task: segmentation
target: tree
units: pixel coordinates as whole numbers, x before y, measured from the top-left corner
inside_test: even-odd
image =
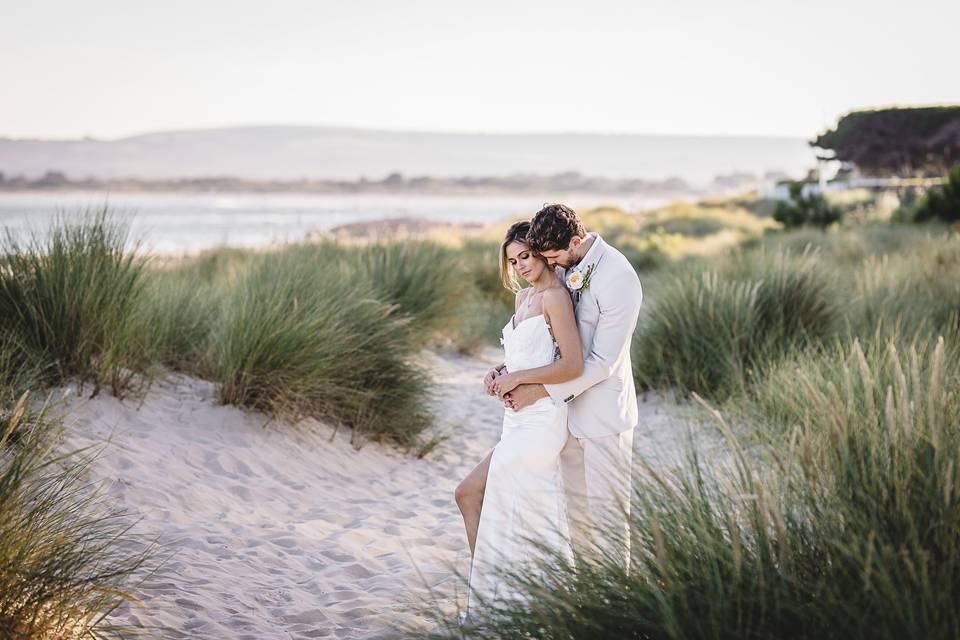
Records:
[[[837,160],[854,164],[863,174],[873,176],[943,176],[951,166],[960,162],[960,105],[930,107],[900,107],[871,110],[858,110],[847,113],[839,121],[835,128],[820,135],[809,144],[832,152]]]

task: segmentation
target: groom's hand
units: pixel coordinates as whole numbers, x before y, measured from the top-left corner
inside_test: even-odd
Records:
[[[503,400],[505,406],[514,410],[518,411],[531,405],[542,398],[549,397],[549,395],[542,384],[523,384],[518,386],[510,392],[504,395]]]

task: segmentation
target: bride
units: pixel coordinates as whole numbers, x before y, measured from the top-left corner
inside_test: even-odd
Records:
[[[484,380],[486,392],[502,399],[506,406],[500,441],[457,487],[455,498],[462,514],[472,555],[469,580],[467,614],[479,606],[487,607],[521,597],[504,582],[501,570],[514,571],[537,558],[538,542],[570,558],[565,505],[559,472],[559,455],[567,440],[567,408],[546,397],[519,411],[510,408],[509,392],[521,384],[554,384],[574,379],[583,371],[583,354],[571,297],[561,278],[542,257],[530,250],[525,239],[531,223],[522,221],[510,227],[499,251],[502,284],[516,293],[515,312],[503,329],[504,362],[489,371]],[[531,285],[523,289],[518,285],[517,274]]]

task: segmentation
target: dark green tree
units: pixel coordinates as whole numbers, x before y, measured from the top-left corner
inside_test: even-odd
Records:
[[[900,107],[871,110],[858,110],[847,113],[839,121],[835,128],[820,135],[809,144],[832,152],[837,160],[855,165],[866,176],[943,176],[951,166],[960,162],[960,105],[930,107]]]

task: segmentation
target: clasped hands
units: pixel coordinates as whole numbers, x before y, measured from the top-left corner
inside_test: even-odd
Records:
[[[518,375],[507,371],[505,367],[501,369],[493,368],[488,371],[483,380],[485,392],[489,395],[498,397],[503,403],[505,407],[518,411],[532,404],[541,398],[547,395],[541,384],[522,384]]]

